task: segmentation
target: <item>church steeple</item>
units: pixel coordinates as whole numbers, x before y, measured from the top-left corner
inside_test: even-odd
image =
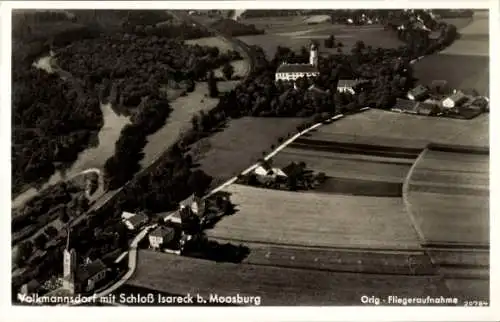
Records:
[[[70,242],[71,236],[71,229],[68,224],[67,232],[67,236],[66,247],[63,253],[63,287],[69,291],[73,294],[75,291],[75,278],[77,267],[77,256],[76,252],[71,246]]]

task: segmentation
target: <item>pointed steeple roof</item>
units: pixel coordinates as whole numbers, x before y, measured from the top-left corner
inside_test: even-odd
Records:
[[[68,251],[72,250],[71,249],[70,240],[71,227],[69,225],[66,227],[67,235],[66,248],[64,248]]]

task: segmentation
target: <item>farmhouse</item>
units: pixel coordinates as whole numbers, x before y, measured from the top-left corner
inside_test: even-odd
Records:
[[[273,178],[280,177],[286,178],[287,176],[285,172],[278,168],[273,168],[268,164],[263,162],[262,164],[257,167],[254,171],[254,173],[258,176],[265,177],[269,177]]]
[[[181,210],[184,208],[189,207],[193,213],[199,217],[201,217],[204,215],[206,208],[206,201],[201,198],[193,194],[184,200],[179,203],[179,209]]]
[[[467,101],[467,97],[463,92],[459,91],[458,91],[454,93],[454,94],[443,100],[442,105],[446,108],[454,108],[459,106],[463,103]]]
[[[357,80],[339,80],[337,86],[337,91],[340,92],[345,92],[353,94],[356,92],[356,87],[369,81],[365,80],[355,79]]]
[[[276,71],[275,78],[276,81],[280,80],[287,81],[294,81],[299,78],[305,76],[310,77],[314,77],[319,75],[318,67],[318,50],[317,45],[311,43],[310,50],[309,64],[292,64],[284,63],[279,66]]]
[[[66,248],[63,253],[63,289],[67,290],[71,294],[85,292],[89,292],[95,289],[96,285],[105,278],[108,269],[100,259],[88,262],[82,265],[77,266],[77,255],[75,249],[70,247],[70,235],[68,232]]]
[[[159,226],[161,227],[158,227],[150,233],[148,237],[150,245],[151,248],[158,249],[162,246],[168,244],[174,240],[175,238],[176,232],[175,234],[175,229],[171,227]]]
[[[417,101],[423,99],[427,97],[429,91],[425,86],[421,85],[419,85],[411,90],[407,93],[407,97],[411,100]]]
[[[134,230],[138,229],[147,223],[149,219],[145,214],[141,213],[138,214],[134,214],[123,221],[129,230]],[[122,217],[123,219],[123,214]]]

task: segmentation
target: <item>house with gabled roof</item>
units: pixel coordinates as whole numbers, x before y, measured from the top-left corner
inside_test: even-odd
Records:
[[[418,86],[410,90],[407,94],[408,99],[415,101],[421,100],[427,97],[429,92],[428,88],[422,85],[418,85]]]

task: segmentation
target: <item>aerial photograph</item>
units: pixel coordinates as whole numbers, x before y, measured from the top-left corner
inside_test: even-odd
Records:
[[[138,9],[12,9],[11,70],[11,195],[12,305],[17,306],[449,306],[490,306],[489,121],[489,11],[480,9],[320,9],[176,10]]]

